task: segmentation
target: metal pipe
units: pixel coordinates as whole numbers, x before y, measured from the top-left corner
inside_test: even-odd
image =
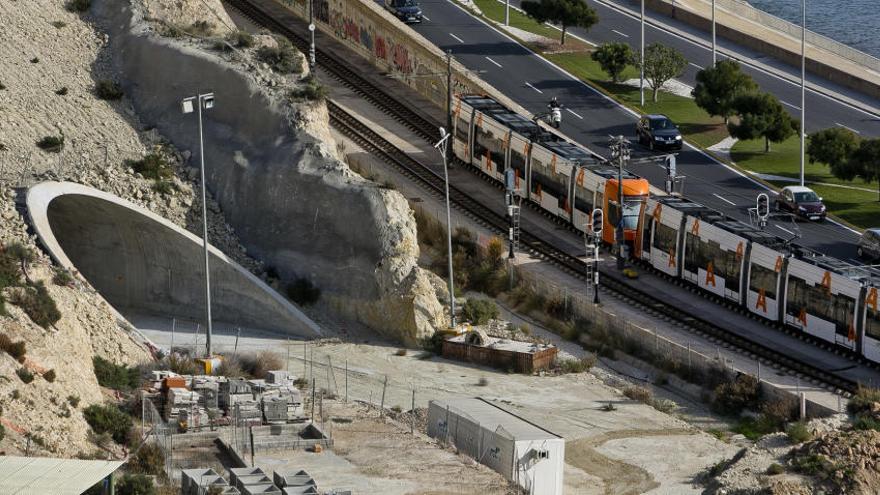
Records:
[[[452,116],[452,97],[453,93],[452,80],[452,51],[447,49],[447,132],[450,133],[446,139],[446,143],[442,146],[442,150],[444,170],[445,194],[447,225],[447,240],[448,256],[450,311],[450,328],[455,328],[456,324],[455,319],[455,304],[454,285],[453,264],[451,215],[449,193],[448,158],[448,154],[451,149],[453,142],[451,135],[453,131]]]
[[[203,246],[204,254],[205,282],[206,306],[206,327],[207,331],[206,336],[206,356],[210,357],[212,354],[212,344],[211,340],[212,332],[212,325],[210,283],[208,239],[206,194],[206,181],[203,138],[203,128],[202,117],[203,95],[198,95],[198,119],[200,154],[200,165],[202,193]]]
[[[801,109],[800,138],[800,173],[799,177],[801,186],[805,185],[805,96],[805,63],[806,57],[805,53],[806,21],[806,0],[802,0],[802,37],[801,84]]]

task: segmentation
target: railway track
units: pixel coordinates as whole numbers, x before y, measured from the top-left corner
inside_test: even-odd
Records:
[[[681,324],[691,331],[724,343],[781,367],[790,373],[830,386],[838,392],[854,393],[860,384],[856,382],[795,359],[771,347],[754,342],[722,328],[704,319],[685,312],[648,293],[610,277],[602,277],[602,287],[623,298],[635,301],[644,308]],[[403,174],[439,195],[444,196],[444,179],[425,165],[417,161],[336,104],[327,101],[331,124],[348,137],[392,166]],[[386,113],[405,125],[423,138],[432,142],[439,139],[438,125],[414,111],[350,69],[345,62],[319,50],[316,54],[316,62],[336,79]],[[521,230],[520,242],[522,246],[579,278],[586,278],[585,265],[582,260],[551,245],[526,230]],[[481,203],[450,184],[450,202],[471,218],[499,233],[506,235],[509,222],[505,217],[486,208]],[[308,42],[292,30],[247,0],[223,0],[256,23],[286,36],[301,50],[308,52]]]

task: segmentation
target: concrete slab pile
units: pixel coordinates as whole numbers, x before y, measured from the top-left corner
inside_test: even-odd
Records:
[[[220,475],[211,469],[188,469],[182,471],[181,480],[181,495],[201,495],[209,492],[209,488],[215,490],[219,488],[219,495],[239,495],[241,492],[236,488],[232,486]]]
[[[285,474],[275,470],[273,477],[275,485],[282,488],[283,495],[309,495],[318,494],[317,484],[313,478],[304,470],[300,470],[293,474]]]
[[[261,494],[270,495],[282,495],[281,490],[273,484],[272,480],[268,476],[261,468],[234,468],[230,470],[230,479],[233,485],[240,490],[242,494],[249,495]]]

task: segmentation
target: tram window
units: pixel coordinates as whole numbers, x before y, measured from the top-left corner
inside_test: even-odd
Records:
[[[510,164],[511,168],[519,172],[518,175],[521,178],[525,178],[525,173],[526,165],[525,156],[520,153],[514,149],[512,149],[510,155]]]
[[[836,333],[840,335],[847,335],[849,331],[849,325],[853,320],[855,304],[855,299],[842,294],[830,294],[823,286],[810,285],[801,279],[790,276],[787,293],[788,303],[786,313],[795,317],[799,316],[801,309],[805,309],[807,313],[826,321],[834,323]]]
[[[776,294],[778,278],[778,273],[774,270],[752,263],[750,273],[749,289],[757,293],[763,288],[765,297],[772,299],[778,298]]]
[[[592,200],[593,193],[584,189],[576,186],[575,191],[575,208],[580,211],[588,215],[590,215],[593,209]]]
[[[653,247],[662,251],[663,252],[668,253],[675,250],[677,241],[678,232],[674,229],[661,223],[657,223],[654,234],[653,243]]]
[[[466,119],[460,116],[456,119],[455,138],[460,141],[464,143],[468,143],[469,125],[470,124],[469,117],[471,116],[467,115],[468,119]]]
[[[688,232],[686,236],[684,268],[691,273],[698,273],[699,268],[706,269],[711,261],[714,275],[721,278],[738,284],[740,272],[740,264],[734,252],[722,248],[718,242],[712,241],[704,242],[697,236]]]
[[[654,218],[652,217],[646,216],[644,222],[642,234],[642,247],[643,251],[650,253],[651,249],[650,236],[652,227],[654,223]]]
[[[488,153],[493,164],[498,168],[499,172],[504,170],[504,143],[500,136],[496,137],[492,132],[482,128],[477,128],[474,147],[476,153],[479,148],[479,153],[474,156],[484,157]]]
[[[547,193],[557,198],[560,202],[560,207],[563,207],[562,202],[567,196],[563,189],[566,185],[553,178],[540,172],[533,167],[532,176],[532,192],[537,192],[538,185],[540,185],[542,192]]]
[[[880,312],[876,311],[871,308],[868,308],[866,316],[865,325],[865,332],[866,336],[870,337],[877,340],[880,340]]]

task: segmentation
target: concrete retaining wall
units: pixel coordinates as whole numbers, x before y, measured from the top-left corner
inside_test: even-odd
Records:
[[[205,306],[203,249],[201,239],[168,221],[118,197],[74,183],[44,182],[28,190],[27,202],[30,219],[43,245],[61,266],[81,273],[113,307],[120,311],[132,310],[167,316],[187,317],[202,321]],[[320,329],[294,306],[249,272],[211,246],[212,307],[214,319],[263,329],[280,331],[307,337],[321,335]]]
[[[382,72],[386,72],[402,81],[439,107],[445,109],[447,90],[447,68],[446,55],[437,47],[383,9],[378,3],[370,0],[314,0],[316,27],[370,61]],[[453,60],[453,93],[488,94],[500,102],[524,115],[531,114],[457,62]],[[303,0],[273,0],[284,6],[301,18],[308,19],[307,1]]]
[[[801,57],[800,51],[792,51],[779,46],[764,39],[759,32],[751,32],[740,30],[724,25],[719,22],[716,26],[717,35],[778,59],[788,64],[800,67]],[[838,84],[857,90],[876,98],[880,98],[880,85],[854,74],[829,64],[808,57],[806,61],[806,70]],[[694,12],[676,7],[674,0],[645,0],[646,7],[706,31],[711,31],[711,19],[702,16]],[[827,50],[820,39],[810,39],[810,43]],[[740,3],[730,0],[730,3],[735,3],[730,10],[740,14]],[[856,63],[870,62],[875,63],[866,58]],[[865,57],[874,58],[864,53]],[[866,65],[866,70],[872,68]]]

